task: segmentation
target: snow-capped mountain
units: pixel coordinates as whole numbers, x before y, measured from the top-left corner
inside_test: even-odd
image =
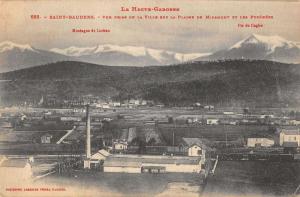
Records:
[[[80,47],[72,46],[64,49],[56,48],[51,49],[48,51],[35,48],[28,44],[18,44],[8,41],[0,43],[0,72],[4,72],[50,63],[69,60],[86,62],[104,65],[117,66],[141,66],[177,64],[189,61],[216,60],[231,59],[246,59],[269,60],[288,63],[300,63],[300,47],[299,42],[293,42],[285,39],[279,36],[267,36],[252,34],[252,35],[234,44],[227,49],[218,51],[213,53],[179,53],[171,51],[135,46],[123,46],[107,44],[88,47]]]
[[[4,72],[50,63],[69,60],[80,61],[104,65],[119,66],[138,66],[161,65],[176,64],[192,60],[208,54],[196,53],[178,53],[169,51],[133,46],[122,46],[106,44],[104,45],[99,45],[92,47],[80,47],[72,46],[64,49],[54,48],[48,51],[35,48],[28,44],[19,44],[8,41],[0,43],[0,72]]]
[[[71,47],[63,49],[54,48],[49,51],[72,57],[77,57],[84,61],[92,63],[108,65],[123,66],[138,66],[159,65],[174,64],[192,60],[209,54],[207,53],[194,53],[188,54],[172,52],[172,51],[153,49],[144,47],[132,46],[122,46],[106,44],[104,45],[100,45],[93,47]]]
[[[59,54],[47,51],[37,49],[27,44],[21,45],[22,44],[17,44],[9,41],[5,41],[5,42],[0,43],[0,72],[4,72],[25,68],[32,67],[32,66],[44,64],[59,61],[71,59],[69,57]]]
[[[33,52],[35,51],[31,46],[27,44],[23,45],[14,43],[9,41],[5,41],[0,44],[0,53],[1,53],[15,49],[19,50],[23,52],[27,50],[28,51],[33,51]]]
[[[300,62],[300,49],[298,43],[287,40],[279,36],[265,36],[256,34],[252,34],[252,35],[238,42],[232,46],[227,49],[218,51],[208,56],[197,59],[200,60],[209,60],[232,59],[250,59],[269,60],[282,62],[289,63],[296,63]]]

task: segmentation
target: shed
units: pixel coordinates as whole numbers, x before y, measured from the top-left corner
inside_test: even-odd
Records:
[[[41,143],[44,144],[50,144],[51,142],[51,140],[53,136],[48,133],[42,136],[41,137]]]

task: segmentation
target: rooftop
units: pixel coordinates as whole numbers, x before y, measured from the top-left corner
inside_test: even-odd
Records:
[[[178,164],[184,165],[182,164],[189,165],[198,165],[201,159],[200,157],[196,157],[178,156],[164,156],[144,155],[112,155],[107,157],[106,161],[104,162],[104,166],[136,166],[144,164],[142,163],[155,164]]]
[[[286,135],[300,135],[300,134],[299,130],[282,130],[281,132]]]
[[[109,153],[105,150],[102,149],[100,150],[96,153],[91,156],[91,159],[97,159],[95,160],[103,159],[104,156],[104,158],[110,155],[110,153]]]
[[[20,168],[24,168],[28,162],[28,160],[26,159],[7,159],[9,160],[4,160],[0,165],[0,167],[5,167]]]
[[[202,148],[211,150],[210,149],[207,145],[209,142],[207,139],[197,138],[182,138],[183,144],[184,144],[189,147],[194,146],[192,145],[197,145],[201,147]]]

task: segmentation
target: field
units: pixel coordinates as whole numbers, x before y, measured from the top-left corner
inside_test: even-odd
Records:
[[[97,192],[97,195],[103,194],[105,192],[115,196],[121,195],[124,196],[153,196],[161,194],[163,192],[177,190],[183,190],[188,194],[193,194],[194,196],[198,196],[202,189],[200,182],[200,176],[196,174],[171,173],[169,174],[137,174],[115,173],[109,173],[77,171],[69,171],[71,172],[61,175],[52,175],[41,180],[39,183],[43,183],[49,185],[59,185],[66,188],[68,191],[79,190],[78,192],[86,192],[87,195],[89,195],[91,191]]]
[[[300,182],[300,162],[279,162],[257,161],[241,161],[237,162],[233,161],[223,161],[218,164],[214,176],[209,177],[207,184],[204,190],[204,196],[235,196],[248,195],[261,196],[265,195],[269,196],[278,195],[288,195],[293,194]]]
[[[208,178],[206,184],[202,185],[199,175],[193,174],[169,173],[165,174],[137,174],[115,173],[104,173],[93,171],[81,171],[71,170],[60,175],[56,174],[40,180],[37,184],[55,185],[66,188],[69,191],[86,192],[87,195],[100,194],[107,194],[115,196],[178,196],[179,194],[187,196],[202,196],[206,197],[215,196],[278,196],[284,196],[293,194],[300,182],[300,163],[292,162],[278,162],[256,161],[242,161],[238,162],[230,161],[223,161],[218,164],[214,175]]]
[[[174,131],[175,138],[175,142],[179,144],[181,137],[192,137],[205,138],[213,142],[221,142],[225,143],[226,138],[229,144],[231,143],[236,144],[242,147],[246,138],[252,135],[265,136],[274,136],[274,130],[268,126],[256,125],[234,125],[236,126],[228,125],[199,125],[195,126],[181,125],[182,126],[174,125],[160,125],[159,130],[162,135],[164,139],[168,144],[172,144],[172,136]],[[213,143],[212,146],[216,146],[218,144]]]

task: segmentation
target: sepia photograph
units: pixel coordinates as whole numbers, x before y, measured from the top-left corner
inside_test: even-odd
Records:
[[[245,0],[94,0],[87,1],[72,0],[0,0],[0,197],[92,197],[96,196],[115,197],[273,197],[283,196],[292,197],[300,196],[300,1],[266,0],[249,1]]]

